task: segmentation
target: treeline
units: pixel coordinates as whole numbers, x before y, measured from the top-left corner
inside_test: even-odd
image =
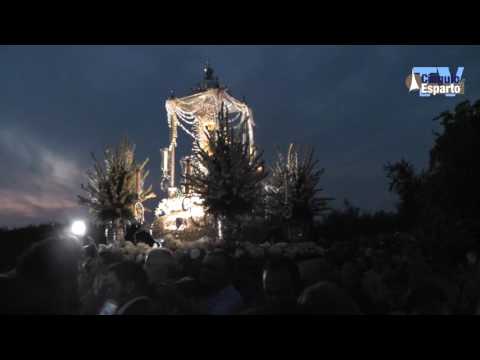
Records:
[[[316,226],[316,237],[323,239],[329,242],[340,241],[348,241],[353,238],[360,236],[371,236],[381,234],[394,233],[400,231],[399,220],[398,214],[394,212],[379,211],[373,212],[361,211],[361,209],[352,205],[348,200],[344,200],[344,209],[335,209],[328,213]]]
[[[398,214],[401,227],[412,232],[429,243],[432,253],[438,253],[446,259],[455,257],[468,248],[476,251],[480,250],[478,241],[480,233],[480,164],[479,160],[480,148],[480,100],[472,105],[468,100],[457,105],[453,112],[445,111],[433,120],[440,122],[441,132],[434,133],[435,137],[430,154],[428,167],[416,172],[411,163],[403,159],[395,163],[386,165],[385,169],[390,180],[390,189],[399,195]]]
[[[426,168],[418,171],[414,167],[408,160],[402,159],[384,166],[385,173],[390,182],[389,190],[397,194],[399,200],[396,211],[392,213],[382,212],[366,213],[346,202],[344,210],[336,210],[325,216],[323,222],[317,226],[317,233],[330,240],[349,241],[356,237],[385,233],[404,232],[411,234],[419,242],[425,253],[440,263],[454,263],[462,259],[467,251],[480,251],[480,164],[479,160],[480,148],[480,100],[472,104],[467,100],[456,106],[453,112],[445,111],[433,120],[440,122],[441,132],[434,132],[434,141]]]
[[[31,225],[20,228],[0,228],[0,273],[6,272],[12,270],[16,265],[16,261],[21,254],[33,244],[44,239],[69,231],[69,224],[54,223]],[[103,228],[98,226],[90,225],[89,234],[100,242],[105,242],[105,238]]]
[[[9,228],[0,228],[0,272],[5,272],[10,270],[16,265],[16,260],[22,253],[26,249],[38,241],[45,238],[53,235],[59,230],[61,226],[55,223],[49,224],[31,225],[21,228],[7,229]]]

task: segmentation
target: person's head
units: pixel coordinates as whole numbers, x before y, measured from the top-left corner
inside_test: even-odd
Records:
[[[379,274],[383,272],[385,267],[385,262],[383,258],[383,252],[379,251],[377,251],[375,255],[372,259],[372,270],[373,270]]]
[[[152,250],[148,253],[144,267],[147,274],[148,278],[151,283],[156,284],[168,283],[176,281],[180,277],[179,265],[176,259],[169,250],[161,248],[157,248]]]
[[[298,267],[292,260],[285,258],[280,258],[269,261],[264,268],[262,277],[264,293],[266,300],[269,304],[278,304],[295,302],[301,290],[301,279]]]
[[[15,275],[6,273],[2,273],[0,276],[0,294],[3,294],[0,297],[0,314],[9,314],[17,312],[16,306],[18,306],[16,299]]]
[[[477,255],[476,251],[471,250],[466,253],[466,258],[469,265],[475,265],[477,261]]]
[[[83,247],[84,255],[86,259],[96,258],[98,255],[98,250],[95,244],[90,244]]]
[[[361,278],[361,273],[358,266],[355,263],[351,262],[347,262],[342,266],[340,275],[341,277],[341,283],[343,287],[350,290],[354,288],[358,285],[360,284]]]
[[[74,311],[73,307],[77,305],[78,297],[78,283],[79,267],[82,255],[82,248],[74,238],[68,237],[54,237],[42,241],[31,246],[19,259],[17,264],[16,271],[19,280],[26,291],[25,295],[38,311],[42,311],[54,313],[70,313]]]
[[[349,295],[345,291],[334,284],[329,282],[320,282],[305,289],[298,299],[299,312],[303,314],[321,314],[325,315],[342,314],[360,314],[358,307]]]
[[[182,218],[176,218],[176,225],[177,231],[184,223],[184,219]]]
[[[438,314],[436,315],[448,314],[448,299],[443,289],[442,289],[436,284],[432,282],[418,284],[416,288],[411,291],[407,299],[407,309],[410,314],[431,315]]]
[[[123,261],[124,258],[121,252],[114,248],[110,248],[104,247],[99,250],[99,258],[102,264],[106,266],[109,266]]]
[[[122,303],[134,297],[148,294],[148,279],[146,274],[141,265],[138,264],[131,261],[124,261],[112,265],[108,268],[102,282],[103,291],[105,298],[117,301],[118,303]]]
[[[153,245],[157,243],[155,241],[148,231],[144,230],[136,232],[134,239],[136,244],[141,243],[143,243],[149,245],[150,247],[155,246]]]
[[[314,284],[320,281],[326,281],[330,279],[332,275],[332,270],[331,265],[323,258],[315,259],[298,262],[300,263],[298,265],[300,273],[303,286],[309,286]]]
[[[231,259],[225,251],[217,250],[207,254],[204,259],[203,259],[199,277],[200,283],[208,288],[217,289],[227,286],[232,281],[233,271],[233,265]]]
[[[84,296],[90,290],[92,286],[93,280],[98,270],[100,261],[97,248],[94,243],[83,247],[83,259],[80,270],[79,275],[79,280],[80,296]]]

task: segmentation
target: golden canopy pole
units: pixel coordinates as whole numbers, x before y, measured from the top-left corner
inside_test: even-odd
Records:
[[[175,151],[177,135],[177,120],[174,114],[169,114],[170,120],[169,118],[170,132],[169,160],[170,170],[170,186],[171,188],[175,187]]]

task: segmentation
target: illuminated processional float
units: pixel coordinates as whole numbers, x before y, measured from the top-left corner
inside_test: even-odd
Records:
[[[165,103],[169,132],[169,146],[161,150],[162,170],[161,189],[168,195],[162,199],[155,211],[156,218],[153,225],[154,237],[160,236],[164,232],[186,230],[193,227],[203,227],[208,221],[201,197],[194,193],[184,184],[178,184],[176,180],[176,152],[179,129],[192,139],[191,154],[183,157],[179,160],[182,178],[192,173],[192,165],[196,160],[194,153],[199,145],[203,150],[209,151],[209,144],[207,134],[215,131],[219,128],[218,119],[219,112],[224,111],[229,115],[227,119],[231,129],[241,136],[244,143],[248,143],[250,153],[255,152],[254,139],[254,122],[252,110],[244,101],[240,101],[228,93],[228,89],[220,85],[218,78],[213,76],[213,69],[207,64],[204,69],[204,76],[203,80],[191,95],[178,98],[172,95]]]

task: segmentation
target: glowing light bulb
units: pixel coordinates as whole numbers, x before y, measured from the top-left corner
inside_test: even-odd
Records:
[[[73,222],[71,226],[71,231],[73,235],[80,236],[84,236],[86,233],[86,226],[85,222],[80,220],[77,220]]]

